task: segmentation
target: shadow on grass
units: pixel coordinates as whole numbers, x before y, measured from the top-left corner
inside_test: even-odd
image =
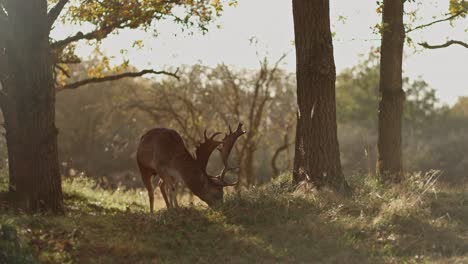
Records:
[[[345,230],[337,224],[326,221],[320,217],[318,211],[305,201],[300,199],[289,200],[285,199],[277,200],[266,196],[254,201],[246,199],[234,199],[217,210],[194,208],[184,208],[160,211],[154,215],[143,213],[131,213],[119,210],[111,210],[92,204],[87,204],[87,198],[77,195],[65,198],[98,215],[81,214],[83,210],[71,210],[71,214],[80,213],[80,217],[75,219],[75,228],[82,230],[72,254],[73,259],[80,263],[106,263],[110,262],[123,263],[205,263],[210,262],[241,263],[262,263],[335,262],[360,263],[371,262],[368,249],[352,243],[352,237],[345,237]]]
[[[398,236],[398,239],[390,244],[394,255],[398,257],[409,258],[417,256],[424,256],[433,260],[441,260],[449,258],[466,256],[468,253],[468,242],[465,228],[465,233],[458,227],[450,224],[438,225],[433,222],[434,220],[415,218],[401,218],[394,220],[392,225],[389,229]]]
[[[79,263],[106,263],[110,262],[122,263],[206,263],[214,261],[218,262],[235,263],[250,261],[255,262],[273,262],[281,260],[268,244],[254,236],[238,236],[243,231],[236,227],[225,226],[223,219],[219,213],[189,208],[182,208],[168,211],[164,209],[155,215],[140,213],[117,213],[113,215],[102,215],[98,217],[85,216],[80,218],[79,225],[83,227],[82,241],[77,247],[74,254],[74,259]]]
[[[227,223],[242,226],[245,233],[254,235],[266,243],[284,261],[292,263],[375,263],[369,248],[356,243],[355,236],[363,234],[347,229],[338,223],[321,215],[320,210],[309,201],[299,198],[285,199],[261,194],[253,200],[242,198],[230,201],[220,209],[226,217]]]
[[[443,261],[451,257],[465,256],[468,252],[468,242],[466,230],[468,210],[465,205],[466,195],[462,192],[452,192],[440,193],[438,199],[433,201],[428,218],[417,216],[404,217],[394,216],[384,225],[377,227],[370,224],[372,218],[361,219],[354,208],[343,208],[335,216],[326,209],[317,207],[312,201],[286,194],[258,191],[243,197],[232,196],[216,210],[197,208],[164,209],[155,214],[143,213],[140,205],[131,205],[125,210],[106,207],[79,194],[65,194],[67,217],[38,216],[31,217],[21,216],[21,228],[30,229],[32,245],[39,254],[63,254],[56,263],[72,260],[77,263],[207,263],[211,262],[242,263],[362,263],[402,262],[414,260],[414,255],[424,255],[427,261],[438,260]]]
[[[371,224],[372,219],[362,220],[356,215],[355,208],[346,208],[346,203],[335,219],[321,209],[315,207],[313,202],[304,199],[291,197],[287,199],[266,194],[259,194],[259,196],[233,199],[219,209],[225,215],[227,223],[242,226],[245,233],[253,234],[270,245],[271,249],[284,260],[292,262],[357,263],[367,263],[405,261],[412,261],[424,255],[426,260],[446,260],[452,258],[466,257],[468,253],[468,239],[467,224],[468,208],[462,201],[467,201],[466,194],[447,192],[439,194],[439,198],[431,208],[431,216],[425,218],[420,215],[406,217],[394,216],[388,224],[381,228],[377,228]],[[444,224],[435,223],[442,213],[447,211],[449,215],[454,215]]]

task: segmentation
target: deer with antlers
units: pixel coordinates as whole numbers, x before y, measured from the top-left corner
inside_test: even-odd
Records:
[[[152,129],[142,136],[137,151],[137,161],[141,174],[143,182],[148,191],[150,206],[150,211],[153,212],[154,202],[154,191],[152,181],[153,176],[159,175],[160,179],[158,184],[167,208],[178,207],[176,195],[177,182],[182,182],[199,198],[211,206],[223,200],[223,188],[237,185],[238,181],[231,183],[225,182],[225,177],[226,173],[236,169],[229,166],[228,161],[231,151],[237,139],[245,133],[242,129],[242,124],[239,124],[234,133],[229,126],[229,132],[222,141],[217,141],[215,138],[222,133],[216,132],[210,137],[207,136],[207,131],[204,132],[204,142],[202,142],[196,147],[195,157],[188,151],[179,133],[172,129],[160,128]],[[220,151],[224,167],[218,176],[212,176],[207,173],[206,169],[210,155],[216,148]]]

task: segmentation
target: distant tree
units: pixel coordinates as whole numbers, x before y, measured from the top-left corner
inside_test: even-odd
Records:
[[[329,186],[338,190],[343,190],[349,188],[342,172],[337,132],[335,90],[336,71],[333,54],[332,36],[330,28],[329,1],[293,0],[293,9],[297,66],[297,99],[299,108],[297,116],[298,120],[297,124],[295,157],[293,174],[295,183],[305,180],[311,180],[316,187]]]
[[[468,97],[464,96],[460,97],[459,97],[457,102],[456,103],[452,108],[453,115],[460,116],[468,117]]]
[[[404,4],[405,0],[383,0],[383,13],[381,33],[382,34],[380,72],[380,81],[379,88],[381,97],[379,105],[378,147],[377,172],[383,179],[398,182],[403,172],[402,151],[402,125],[403,107],[405,99],[405,93],[402,88],[402,65],[403,49],[405,38],[405,31],[403,22],[404,8]]]
[[[155,20],[172,19],[184,28],[197,27],[203,31],[207,30],[206,26],[214,16],[222,11],[221,1],[198,0],[168,1],[151,0],[147,1],[137,0],[123,1],[107,0],[101,1],[33,0],[13,1],[0,1],[0,80],[2,87],[0,95],[0,106],[4,115],[8,153],[10,180],[10,186],[18,198],[19,204],[32,211],[44,211],[63,212],[63,206],[58,157],[57,140],[58,131],[55,125],[55,89],[74,89],[86,84],[139,76],[146,74],[175,74],[151,69],[134,72],[125,72],[111,76],[104,76],[103,71],[110,69],[108,57],[101,56],[101,65],[89,72],[94,74],[89,79],[67,82],[70,73],[66,66],[82,61],[75,53],[76,43],[81,40],[94,41],[98,48],[100,41],[111,34],[123,29],[151,29]],[[94,29],[85,33],[79,32],[61,40],[52,40],[49,35],[55,23],[60,18],[61,22],[78,25],[85,23]]]
[[[241,183],[247,187],[261,182],[255,170],[259,150],[269,149],[265,153],[275,152],[271,158],[275,160],[273,166],[277,166],[276,158],[285,150],[284,144],[289,146],[292,141],[289,136],[292,132],[292,125],[294,114],[293,95],[292,90],[293,84],[289,75],[279,68],[282,57],[271,66],[267,59],[260,60],[260,69],[255,71],[243,70],[237,71],[225,65],[220,65],[214,68],[210,68],[197,65],[180,70],[180,81],[166,79],[159,83],[155,83],[152,89],[147,89],[144,94],[137,92],[128,97],[128,109],[134,109],[146,113],[154,123],[160,126],[166,126],[179,130],[189,146],[195,146],[202,137],[204,129],[212,131],[225,131],[228,125],[233,125],[239,121],[243,122],[247,133],[245,137],[239,140],[235,153],[239,163]],[[283,139],[288,135],[286,144]]]
[[[370,52],[368,57],[363,58],[360,63],[350,68],[345,69],[337,75],[336,90],[337,104],[338,114],[337,112],[338,123],[358,123],[368,127],[376,127],[377,123],[377,117],[375,110],[378,106],[378,94],[379,78],[380,74],[379,69],[379,62],[380,58],[376,52]]]

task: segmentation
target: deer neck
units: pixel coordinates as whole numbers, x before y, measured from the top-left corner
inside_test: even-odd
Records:
[[[179,159],[177,163],[174,167],[180,175],[186,185],[194,194],[198,196],[202,194],[206,188],[208,184],[208,179],[205,175],[203,171],[198,164],[198,162],[194,158],[190,157],[185,159]]]

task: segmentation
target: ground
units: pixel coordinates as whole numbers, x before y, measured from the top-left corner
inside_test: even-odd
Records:
[[[81,178],[64,180],[65,203],[67,211],[65,216],[36,215],[30,216],[17,211],[7,202],[0,202],[0,263],[213,263],[468,263],[468,188],[462,185],[451,187],[435,183],[435,174],[411,174],[401,185],[391,188],[386,187],[374,179],[356,176],[350,180],[355,192],[352,197],[342,197],[326,190],[314,191],[304,187],[297,190],[289,183],[289,175],[284,175],[266,186],[228,195],[223,205],[213,210],[200,204],[175,210],[162,209],[162,201],[158,201],[159,211],[154,214],[149,214],[146,193],[142,190],[104,190],[97,187],[90,179]],[[6,184],[3,176],[0,190],[5,197]]]

